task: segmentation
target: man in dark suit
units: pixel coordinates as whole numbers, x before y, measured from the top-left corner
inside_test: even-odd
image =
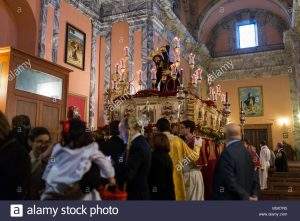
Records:
[[[258,181],[250,155],[241,141],[241,129],[239,125],[231,123],[227,125],[225,129],[226,131],[227,145],[220,158],[215,170],[213,189],[214,188],[213,198],[216,200],[244,200],[257,201]]]
[[[146,138],[140,133],[141,127],[135,118],[129,120],[128,124],[130,133],[130,144],[127,162],[127,186],[128,200],[150,200],[150,194],[148,180],[148,176],[150,171],[151,163],[151,151],[150,146],[146,140]]]
[[[125,179],[125,173],[126,151],[126,145],[125,143],[120,136],[119,127],[120,122],[118,121],[112,121],[109,126],[111,137],[110,139],[100,145],[100,149],[106,156],[110,156],[115,170],[115,175],[116,181],[119,187],[122,189],[124,185]]]

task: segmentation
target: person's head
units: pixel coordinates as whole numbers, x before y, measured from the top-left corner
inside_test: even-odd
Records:
[[[226,125],[225,129],[226,139],[230,141],[231,140],[241,140],[242,136],[241,138],[241,129],[240,125],[239,125],[235,123],[230,123]]]
[[[154,150],[158,150],[160,151],[167,152],[167,154],[170,150],[170,143],[168,138],[165,134],[161,133],[156,133],[153,138],[153,148]]]
[[[48,130],[49,129],[47,129],[43,127],[34,127],[30,132],[28,136],[28,144],[31,148],[36,158],[37,158],[46,151],[49,147],[51,143],[51,136]]]
[[[141,132],[141,130],[142,128],[138,122],[137,118],[135,117],[130,117],[128,120],[128,125],[129,131],[132,135],[133,134]]]
[[[83,147],[88,145],[95,141],[92,134],[90,130],[86,127],[86,123],[85,122],[75,118],[69,121],[69,127],[67,132],[63,133],[62,134],[62,143],[61,141],[62,146],[67,146],[72,149],[75,149]]]
[[[180,136],[181,132],[182,128],[181,130],[182,125],[178,123],[173,123],[171,126],[171,133],[175,135]]]
[[[186,120],[182,122],[183,127],[182,128],[182,134],[183,136],[187,136],[193,134],[195,130],[196,126],[194,122],[190,120]]]
[[[14,134],[22,134],[22,135],[27,137],[31,129],[31,127],[30,118],[28,116],[24,115],[16,115],[12,120],[12,130]]]
[[[9,136],[10,130],[10,126],[8,121],[6,117],[3,112],[0,111],[0,143],[3,143],[8,136]]]
[[[157,121],[156,126],[159,132],[170,132],[170,122],[165,118],[161,118]]]
[[[126,144],[128,141],[129,127],[128,123],[128,119],[126,118],[125,118],[121,120],[118,126],[118,131],[119,129],[120,136]]]
[[[119,127],[120,121],[115,120],[111,122],[109,126],[109,131],[110,135],[114,136],[118,136],[120,134],[119,129]]]
[[[264,140],[260,142],[260,146],[266,146],[266,141]]]
[[[282,148],[283,148],[283,144],[279,142],[278,144],[277,142],[276,149],[277,150],[278,150]]]
[[[247,147],[251,146],[248,140],[246,139],[245,138],[242,142],[244,143],[245,147],[249,148]]]

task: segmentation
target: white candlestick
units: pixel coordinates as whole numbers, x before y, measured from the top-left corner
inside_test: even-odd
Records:
[[[124,56],[127,57],[129,56],[129,48],[126,46],[124,49]]]
[[[194,65],[195,63],[195,56],[192,52],[189,56],[189,63],[190,65]]]

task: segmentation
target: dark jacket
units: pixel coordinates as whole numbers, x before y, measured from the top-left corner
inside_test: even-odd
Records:
[[[101,146],[99,145],[101,151],[107,156],[111,156],[112,161],[115,171],[115,175],[116,181],[119,186],[123,186],[123,185],[125,181],[126,158],[126,144],[124,144],[123,140],[118,136],[112,136],[109,140],[101,144]]]
[[[29,197],[27,197],[31,200],[40,200],[40,197],[45,187],[45,182],[42,178],[42,176],[47,164],[47,162],[41,161],[39,160],[36,164],[36,165],[31,164],[31,173],[30,188]]]
[[[155,150],[152,152],[151,161],[151,168],[149,176],[149,186],[150,190],[151,200],[175,200],[175,196],[173,178],[173,164],[171,159],[168,153],[164,151],[160,150]]]
[[[275,165],[277,173],[278,172],[288,172],[288,161],[287,156],[284,150],[282,149],[281,149],[277,151],[275,157],[276,155],[275,161]]]
[[[128,157],[127,162],[127,186],[128,200],[149,200],[150,198],[148,182],[148,177],[150,169],[151,161],[151,152],[150,147],[146,140],[144,136],[140,135],[134,139],[131,143]]]
[[[226,147],[221,156],[216,166],[214,178],[213,190],[213,198],[216,200],[248,200],[250,196],[256,195],[257,197],[258,185],[257,174],[255,174],[254,166],[250,155],[243,144],[239,141],[233,143]]]
[[[9,137],[4,143],[0,143],[0,200],[24,200],[28,195],[29,191],[31,166],[30,161],[30,157],[26,148],[22,145],[14,138]]]

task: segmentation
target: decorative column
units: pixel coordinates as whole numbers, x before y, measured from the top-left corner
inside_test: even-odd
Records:
[[[135,32],[139,30],[143,30],[144,25],[146,21],[146,17],[143,17],[139,18],[131,18],[128,20],[127,21],[129,25],[129,53],[128,64],[129,76],[129,80],[130,82],[134,81],[136,82],[139,80],[137,79],[133,79],[135,78],[134,67],[134,36]],[[130,87],[130,94],[135,93],[138,91],[132,87]],[[143,77],[144,82],[146,83],[146,79],[144,78]],[[145,88],[146,86],[146,84],[144,86]]]
[[[57,63],[58,46],[59,38],[59,21],[61,5],[61,0],[52,0],[52,3],[54,7],[54,11],[53,26],[52,46],[52,62]]]
[[[300,120],[299,116],[300,110],[300,56],[300,0],[294,0],[293,4],[292,27],[294,28],[289,30],[284,33],[284,40],[285,48],[291,55],[292,62],[293,68],[292,66],[289,72],[291,91],[291,98],[293,110],[293,114],[294,132],[293,132],[295,140],[295,145],[297,153],[297,159],[300,159]]]
[[[105,39],[105,53],[104,57],[105,61],[104,74],[104,113],[103,120],[104,118],[104,123],[107,124],[109,123],[109,116],[108,111],[110,103],[109,95],[109,92],[111,84],[111,40],[112,26],[111,24],[105,26],[101,25],[101,29],[99,33],[99,35],[104,37]]]
[[[97,39],[99,32],[98,28],[97,23],[96,21],[92,20],[92,32],[91,51],[91,60],[90,79],[90,85],[89,104],[89,128],[93,131],[96,127],[96,118],[95,120],[96,114],[96,77],[97,49]]]
[[[107,89],[108,91],[110,87],[111,75],[111,36],[112,26],[110,26],[107,31],[106,31],[104,35],[105,37],[105,71],[104,82],[104,86],[105,92]]]
[[[129,43],[128,47],[129,51],[128,60],[128,73],[129,73],[128,77],[130,82],[133,81],[135,76],[134,71],[134,35],[136,28],[136,26],[134,26],[134,21],[129,21]],[[130,88],[130,94],[133,93],[132,88]]]
[[[147,19],[143,25],[142,28],[142,74],[143,72],[142,81],[146,83],[144,87],[147,87],[143,89],[146,89],[151,87],[151,80],[150,67],[149,54],[154,47],[154,35],[153,26],[150,19]]]
[[[47,21],[48,7],[50,0],[41,0],[41,6],[40,17],[39,34],[38,52],[38,56],[42,58],[44,58],[45,54],[45,45],[46,33]]]
[[[145,21],[144,22],[142,26],[142,61],[143,81],[147,83],[146,84],[147,88],[151,88],[152,84],[151,79],[151,73],[150,71],[152,62],[149,60],[149,56],[150,52],[154,50],[154,41],[155,33],[162,33],[164,27],[160,21],[155,17],[150,17],[152,18],[149,18]]]

